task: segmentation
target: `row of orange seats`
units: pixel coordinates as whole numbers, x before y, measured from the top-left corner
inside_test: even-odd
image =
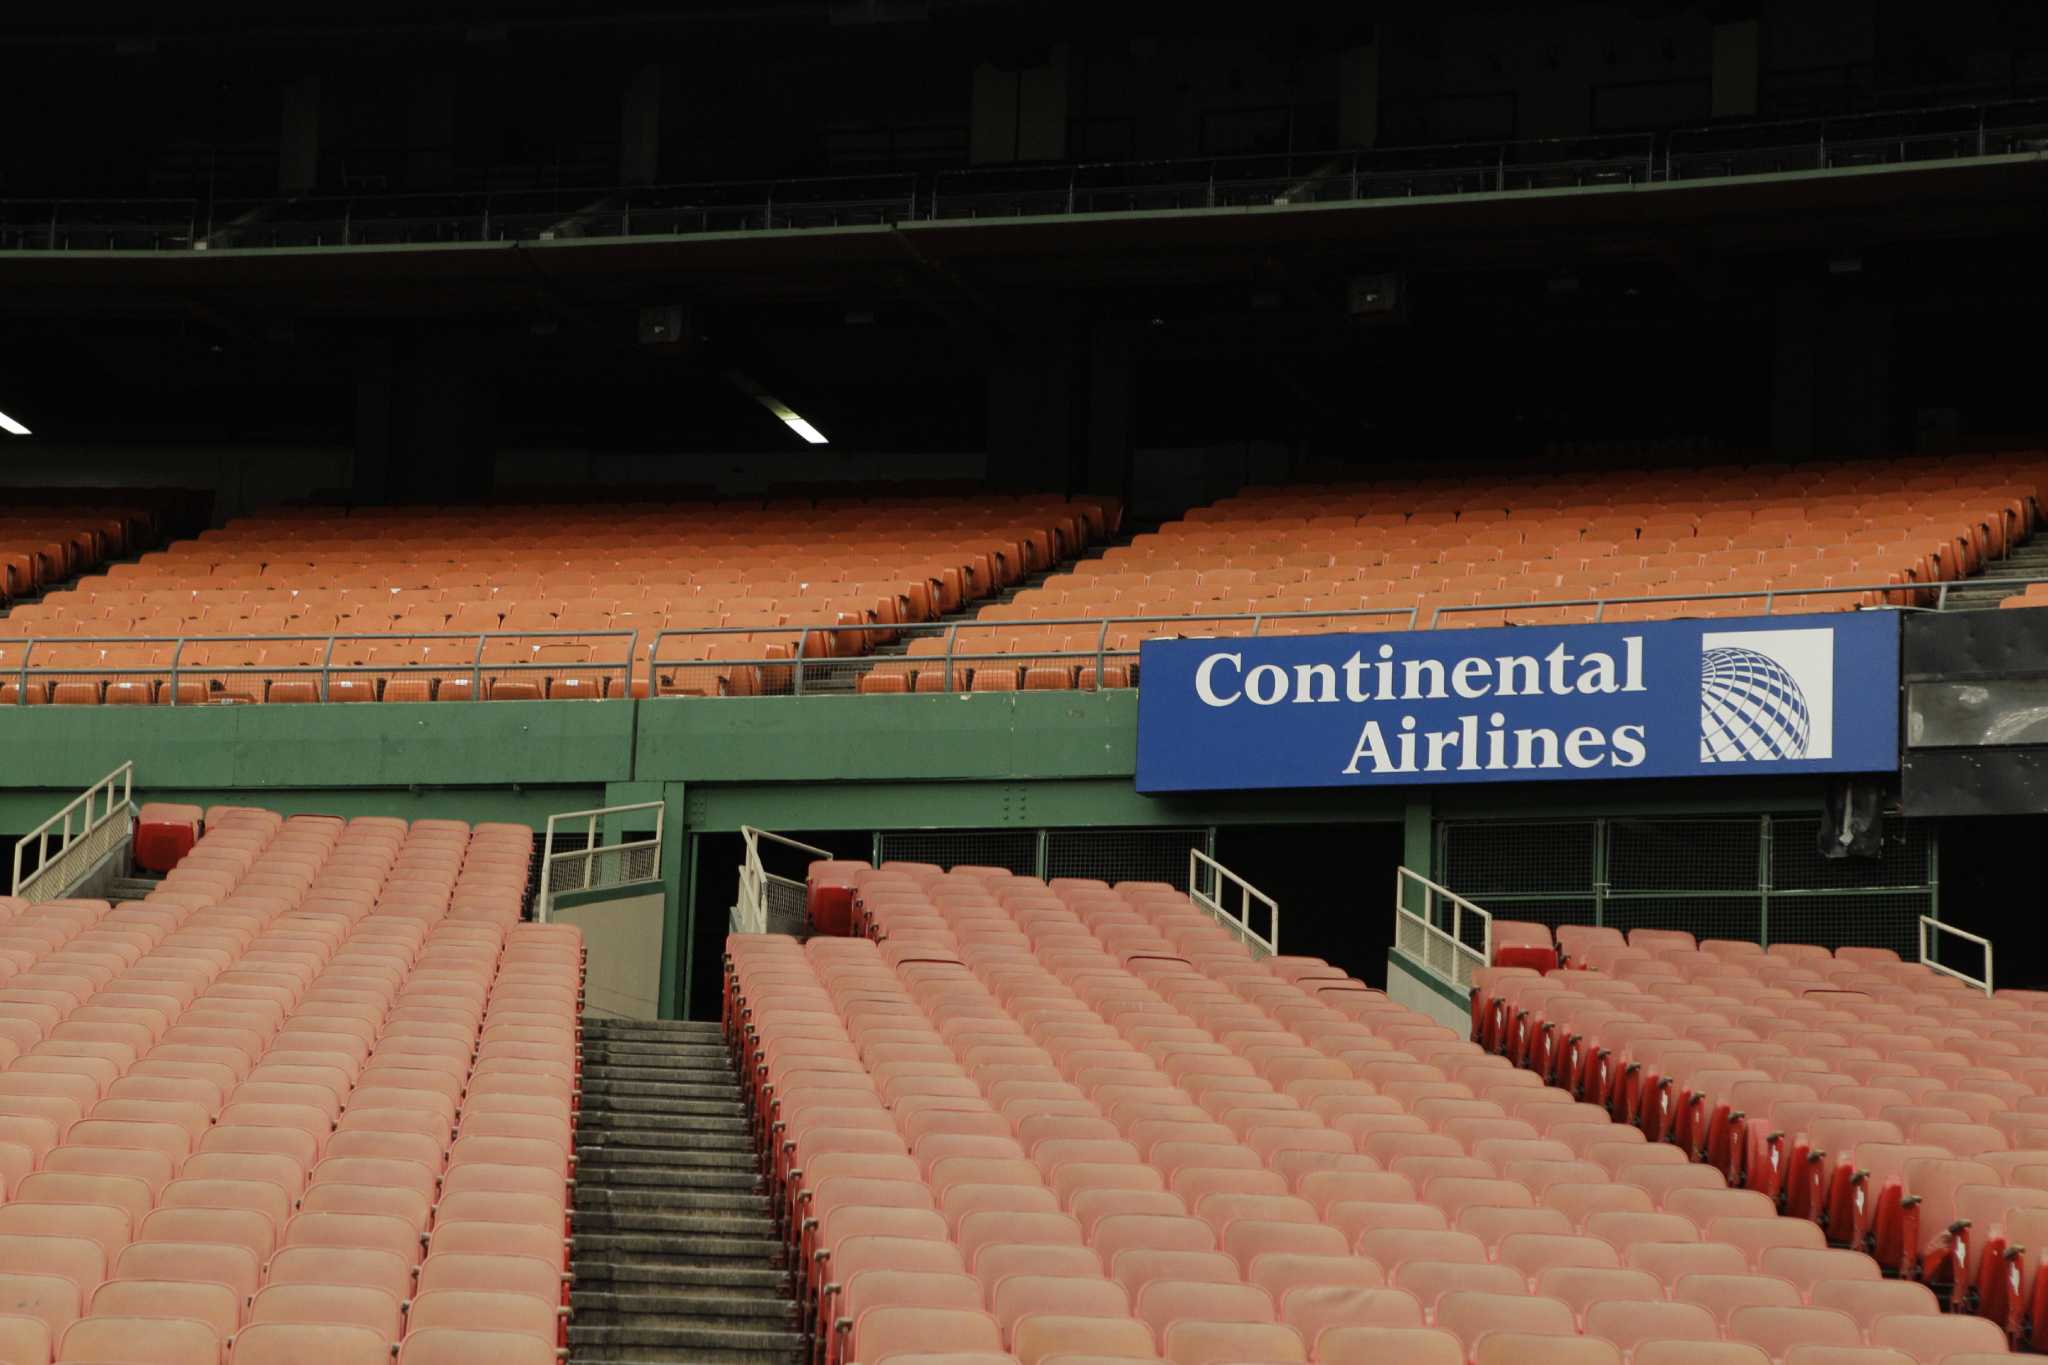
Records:
[[[4,510],[0,510],[0,605],[32,594],[149,544],[155,537],[156,520],[151,510],[144,506],[113,504],[36,508],[33,494],[17,499],[11,493]]]

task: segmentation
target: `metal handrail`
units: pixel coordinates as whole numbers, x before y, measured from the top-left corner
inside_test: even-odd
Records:
[[[1012,658],[1095,660],[1099,679],[1108,660],[1138,657],[1137,649],[1112,649],[1108,643],[1111,627],[1251,621],[1253,637],[1268,620],[1405,617],[1407,628],[1413,631],[1419,612],[1412,606],[1404,608],[1350,609],[1254,612],[1223,611],[1172,616],[1140,616],[1049,618],[1018,621],[976,620],[948,622],[762,626],[758,625],[665,629],[655,633],[649,655],[650,673],[657,668],[779,667],[793,669],[795,691],[802,694],[807,666],[842,663],[857,658],[877,663],[875,656],[863,654],[811,654],[807,647],[812,636],[867,635],[882,632],[903,634],[943,626],[946,652],[939,656],[902,656],[905,662],[927,658],[944,664],[949,689],[955,681],[954,665]],[[960,653],[958,643],[960,632],[1032,629],[1061,626],[1098,628],[1097,643],[1092,650],[1039,650],[1024,652]],[[663,641],[670,639],[754,636],[780,634],[796,637],[797,649],[793,655],[752,658],[662,658]],[[650,676],[649,696],[662,695]]]
[[[1868,594],[1911,596],[1932,593],[1936,601],[1931,609],[1908,603],[1883,603],[1887,607],[1905,610],[1945,610],[1951,588],[2020,587],[2040,584],[2038,579],[1979,576],[1970,578],[1811,587],[1783,586],[1710,592],[1546,599],[1532,601],[1445,605],[1433,609],[1429,629],[1436,629],[1438,621],[1446,614],[1545,609],[1557,607],[1596,606],[1595,621],[1601,620],[1607,607],[1641,604],[1752,599],[1763,599],[1765,615],[1773,615],[1777,599],[1807,596],[1842,596]]]
[[[1932,916],[1923,914],[1919,918],[1918,934],[1920,963],[1931,970],[1966,983],[1989,996],[1993,994],[1993,944],[1989,939],[1948,924]],[[1984,962],[1984,976],[1980,979],[1937,961],[1941,934],[1965,940],[1982,948]]]
[[[905,664],[928,658],[946,669],[948,688],[955,686],[955,665],[1019,658],[1094,661],[1098,680],[1110,662],[1137,658],[1138,649],[1110,647],[1109,638],[1115,627],[1183,627],[1250,622],[1250,638],[1260,638],[1267,624],[1298,620],[1401,619],[1395,630],[1441,629],[1460,615],[1591,606],[1596,624],[1614,607],[1753,599],[1762,603],[1761,615],[1776,615],[1781,601],[1803,597],[1879,595],[1882,610],[1945,610],[1951,590],[2032,586],[2038,579],[1988,577],[1820,586],[1785,585],[1709,592],[1585,596],[1435,606],[1424,624],[1418,607],[1194,612],[1175,614],[901,623],[746,625],[655,630],[646,657],[650,697],[662,695],[651,673],[657,668],[792,668],[795,690],[803,692],[810,668],[878,659],[867,653],[812,652],[811,639],[943,631],[947,646],[943,655],[902,655]],[[15,705],[27,705],[31,678],[75,676],[100,678],[169,677],[175,707],[180,676],[215,677],[317,675],[321,699],[326,701],[333,676],[441,676],[467,667],[474,700],[482,700],[483,672],[575,672],[634,679],[641,669],[640,630],[621,630],[422,631],[244,635],[0,637],[0,649],[20,645]],[[359,664],[333,662],[338,645],[381,641],[475,641],[478,649],[467,664],[398,662]],[[584,662],[483,660],[490,641],[626,639],[627,659]],[[961,651],[962,633],[1039,629],[1048,627],[1095,628],[1099,636],[1092,650]],[[186,645],[292,643],[327,646],[318,664],[190,664],[181,659]],[[34,666],[36,649],[98,644],[171,646],[175,652],[169,665]],[[792,655],[717,659],[662,657],[671,640],[736,638],[775,634],[791,636],[798,646]],[[1932,608],[1898,600],[1933,595]]]
[[[1473,972],[1492,961],[1492,915],[1476,904],[1402,865],[1397,869],[1395,946],[1413,961],[1445,983],[1463,991],[1471,988]],[[1476,949],[1466,941],[1466,915],[1476,916],[1482,945]],[[1409,906],[1411,888],[1421,893],[1422,908],[1420,913]],[[1449,906],[1449,928],[1440,924],[1439,905]]]
[[[24,638],[13,642],[0,636],[0,647],[16,642],[22,647],[18,668],[11,670],[18,685],[15,705],[28,705],[30,679],[72,677],[102,679],[133,677],[167,678],[170,690],[169,706],[179,705],[179,676],[207,678],[261,677],[313,675],[319,679],[319,700],[328,701],[332,677],[370,674],[395,677],[411,675],[443,676],[467,668],[470,673],[471,700],[483,700],[483,672],[573,672],[602,675],[616,673],[629,682],[635,665],[640,631],[636,629],[579,630],[344,632],[309,634],[192,635],[169,637],[98,635]],[[467,664],[414,662],[334,663],[338,645],[382,641],[476,641],[476,649]],[[571,640],[626,640],[625,659],[617,661],[488,661],[483,657],[492,641]],[[234,645],[288,643],[325,646],[318,664],[193,664],[182,660],[187,645]],[[33,665],[35,649],[95,645],[170,646],[173,654],[168,664]]]
[[[658,868],[663,837],[666,802],[652,801],[558,813],[548,816],[535,918],[543,922],[550,918],[555,894],[593,889],[592,868],[598,853],[617,855],[631,850],[652,849],[652,863]],[[609,845],[601,844],[601,820],[649,810],[656,812],[652,836]],[[558,850],[555,845],[558,825],[575,821],[584,822],[585,845],[579,849]],[[581,881],[575,886],[556,886],[555,868],[581,859]]]
[[[830,860],[833,856],[829,851],[753,826],[743,825],[740,830],[744,843],[744,859],[740,869],[738,891],[730,922],[733,933],[767,933],[766,890],[772,882],[800,888],[802,883],[767,872],[762,862],[760,844],[762,840],[812,855],[817,859]]]
[[[116,814],[132,812],[133,761],[128,761],[116,768],[17,841],[14,849],[10,895],[21,895],[24,885],[42,873],[58,857],[112,820]],[[24,856],[32,844],[36,851],[36,865],[25,877],[23,871]],[[59,843],[54,855],[48,847],[54,830]]]
[[[1276,901],[1199,849],[1189,849],[1189,895],[1192,902],[1213,917],[1251,951],[1254,957],[1273,956],[1278,950],[1280,916]],[[1263,935],[1252,927],[1252,912],[1255,905],[1264,907],[1267,930]],[[1234,912],[1225,904],[1227,890],[1236,890],[1237,908]]]
[[[1740,178],[1753,172],[1737,165],[1715,166],[1715,157],[1807,156],[1823,167],[1843,144],[1877,149],[1951,143],[1950,161],[1987,155],[1987,133],[2030,132],[2035,120],[2012,121],[2041,101],[2014,100],[1645,133],[1189,158],[788,178],[739,179],[633,186],[604,183],[223,200],[43,196],[0,201],[0,236],[18,249],[70,249],[69,234],[108,231],[149,237],[151,246],[213,251],[217,235],[254,250],[313,244],[397,241],[545,239],[587,223],[600,238],[725,229],[756,230],[831,225],[845,218],[887,226],[971,215],[983,204],[1040,217],[1119,209],[1102,203],[1120,196],[1132,200],[1126,211],[1150,208],[1135,201],[1185,189],[1193,209],[1243,197],[1245,189],[1272,189],[1271,203],[1284,207],[1301,185],[1327,185],[1334,200],[1363,200],[1381,193],[1504,193],[1547,189],[1517,179],[1565,170],[1590,171],[1635,183]],[[1947,117],[1960,125],[1948,132],[1863,130],[1881,122],[1904,123]],[[61,215],[140,209],[143,219],[100,223]],[[7,223],[9,209],[33,209],[35,218]],[[258,211],[284,211],[292,218],[247,220]]]

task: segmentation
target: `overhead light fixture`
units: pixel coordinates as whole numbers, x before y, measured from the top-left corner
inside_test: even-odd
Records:
[[[782,409],[775,414],[807,443],[815,445],[828,444],[828,438],[810,423],[787,409]]]
[[[828,438],[812,424],[782,402],[764,390],[749,377],[740,371],[730,370],[725,373],[728,380],[752,397],[807,443],[813,445],[829,444]]]
[[[30,429],[4,412],[0,412],[0,429],[17,436],[27,436],[31,434]]]

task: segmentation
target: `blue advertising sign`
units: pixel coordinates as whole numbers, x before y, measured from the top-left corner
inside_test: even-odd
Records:
[[[1144,792],[1335,786],[1895,771],[1898,766],[1900,624],[1892,611],[1823,615],[1342,635],[1146,641],[1141,648],[1137,788]]]

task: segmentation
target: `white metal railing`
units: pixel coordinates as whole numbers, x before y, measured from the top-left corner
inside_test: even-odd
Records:
[[[745,854],[739,876],[738,896],[730,917],[730,932],[801,934],[808,926],[807,881],[767,872],[762,860],[762,842],[800,852],[812,859],[828,860],[835,856],[828,851],[751,826],[742,826]]]
[[[1403,866],[1397,869],[1395,948],[1434,976],[1460,990],[1470,990],[1474,970],[1491,963],[1492,916],[1481,907]],[[1479,941],[1476,947],[1469,939],[1475,934]]]
[[[10,893],[31,901],[54,899],[63,894],[77,878],[111,852],[131,831],[133,761],[116,768],[19,840],[14,850]],[[35,854],[33,866],[24,874],[24,860],[32,847]]]
[[[1200,850],[1190,847],[1188,885],[1191,900],[1239,938],[1257,957],[1274,955],[1278,950],[1278,908],[1274,899],[1260,891]],[[1262,936],[1253,925],[1254,907],[1263,907],[1266,931]],[[1237,907],[1234,912],[1226,904],[1234,891]]]
[[[1993,994],[1993,946],[1990,940],[1948,924],[1928,915],[1920,915],[1919,920],[1919,957],[1921,964],[1936,972],[1955,978],[1981,991],[1988,996]],[[1943,934],[1981,947],[1983,959],[1983,975],[1981,979],[1937,960]]]
[[[536,918],[543,922],[550,919],[555,896],[658,879],[666,803],[654,801],[554,814],[547,821]],[[606,820],[652,810],[654,814],[654,832],[611,844],[602,843]],[[557,830],[574,833],[576,824],[581,823],[587,844],[578,849],[556,849]]]

